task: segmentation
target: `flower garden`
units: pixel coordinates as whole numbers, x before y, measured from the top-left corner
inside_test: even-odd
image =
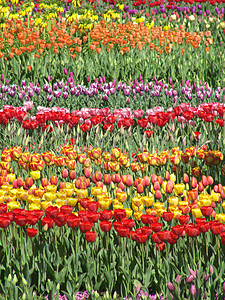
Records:
[[[225,299],[225,172],[224,150],[225,138],[225,0],[159,0],[140,0],[36,1],[0,0],[0,168],[0,299],[70,300],[97,299],[151,300],[188,299]]]

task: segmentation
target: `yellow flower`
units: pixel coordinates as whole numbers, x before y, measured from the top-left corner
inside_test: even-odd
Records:
[[[123,209],[123,204],[121,203],[119,204],[115,204],[117,205],[113,206],[113,210],[118,209]]]
[[[134,217],[137,221],[141,221],[141,217],[143,213],[140,211],[136,211],[138,212],[134,212]]]
[[[164,207],[164,203],[160,202],[156,202],[154,203],[153,204],[153,208],[157,210],[159,209],[163,209]]]
[[[40,210],[41,209],[41,205],[40,204],[32,203],[28,206],[29,211],[36,210]]]
[[[76,205],[78,201],[78,200],[79,199],[75,198],[69,197],[71,198],[67,198],[67,204],[70,206],[76,206]]]
[[[36,171],[32,171],[30,172],[30,176],[31,176],[33,180],[37,180],[40,179],[40,171],[38,170]]]
[[[185,187],[186,186],[182,183],[183,184],[178,184],[174,185],[174,192],[175,196],[177,196],[183,194]]]
[[[77,190],[76,194],[77,192],[77,198],[80,199],[86,198],[88,195],[88,190],[86,189],[79,189],[81,190]]]
[[[92,195],[95,197],[102,194],[103,192],[101,187],[93,187],[92,190]]]
[[[49,185],[47,186],[46,187],[46,192],[56,193],[57,190],[57,186],[55,185]]]
[[[144,205],[148,207],[152,206],[154,201],[154,198],[152,194],[151,196],[147,196],[141,197],[141,200]]]
[[[221,213],[220,214],[216,214],[215,219],[216,220],[223,224],[225,224],[225,214]]]
[[[55,200],[56,196],[56,194],[52,192],[48,192],[44,194],[44,196],[45,200],[49,202],[53,202]]]
[[[191,211],[193,216],[195,217],[193,218],[201,218],[202,217],[202,213],[200,209],[198,208],[194,208],[196,209],[192,209],[192,211]]]
[[[48,201],[42,201],[41,204],[42,209],[45,210],[49,207],[52,206],[52,202]]]
[[[16,179],[16,175],[12,173],[11,173],[6,176],[9,178],[9,182],[12,183],[14,183],[12,182]]]
[[[17,209],[20,208],[20,203],[16,201],[11,201],[13,202],[9,202],[7,205],[7,207],[11,212],[13,209]]]
[[[67,205],[67,199],[56,199],[55,202],[55,204],[61,207],[63,205]]]
[[[125,209],[127,218],[130,218],[131,217],[133,212],[132,209],[128,208]]]
[[[181,211],[177,209],[178,210],[175,210],[173,211],[174,215],[173,219],[176,220],[178,220],[181,215],[182,215],[182,211]]]
[[[132,199],[132,205],[134,205],[138,207],[139,207],[143,204],[141,198],[142,197],[135,197],[133,198]]]

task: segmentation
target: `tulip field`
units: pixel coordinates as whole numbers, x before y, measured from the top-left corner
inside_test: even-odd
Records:
[[[44,0],[0,0],[0,300],[22,299],[49,300],[113,299],[118,300],[194,300],[225,299],[225,110],[225,0],[82,0]]]

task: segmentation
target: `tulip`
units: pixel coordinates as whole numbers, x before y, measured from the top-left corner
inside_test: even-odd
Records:
[[[194,276],[193,275],[189,275],[186,279],[186,282],[189,283],[193,282],[194,278]]]
[[[56,186],[58,182],[58,177],[54,175],[53,174],[50,178],[50,181],[51,185],[55,185]]]
[[[95,231],[89,231],[85,232],[85,238],[87,241],[88,242],[92,242],[92,243],[96,240],[97,234]]]
[[[172,293],[175,289],[175,287],[172,282],[168,282],[167,285],[168,288]]]
[[[27,228],[27,233],[28,237],[35,237],[37,235],[38,229],[31,228]]]

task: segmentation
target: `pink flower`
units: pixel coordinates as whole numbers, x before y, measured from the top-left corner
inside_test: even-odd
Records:
[[[24,101],[23,105],[26,111],[31,110],[33,106],[33,101]]]

